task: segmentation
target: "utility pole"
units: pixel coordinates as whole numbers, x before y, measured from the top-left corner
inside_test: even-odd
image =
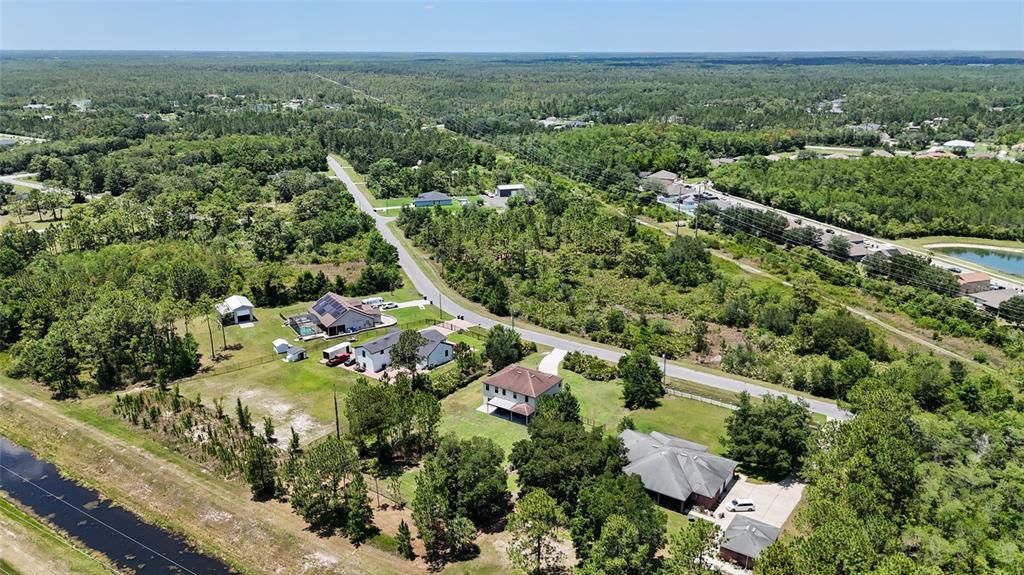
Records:
[[[336,382],[333,386],[333,391],[334,409],[335,415],[336,433],[336,437],[340,440],[340,426],[339,411],[337,397],[336,386]]]
[[[663,386],[667,388],[667,357],[665,353],[663,353]]]

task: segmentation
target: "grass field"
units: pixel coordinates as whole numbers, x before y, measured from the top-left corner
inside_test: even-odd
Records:
[[[978,247],[1004,247],[1024,250],[1024,242],[1008,240],[1002,240],[982,238],[949,236],[928,236],[924,237],[899,239],[894,241],[894,243],[923,251],[928,251],[927,246],[933,244],[947,243],[954,244],[966,244],[975,245]]]
[[[617,380],[602,382],[588,380],[577,374],[563,369],[558,373],[580,403],[581,415],[588,426],[601,425],[613,432],[621,419],[629,414],[639,431],[647,432],[655,430],[705,444],[712,452],[721,453],[720,437],[724,434],[726,419],[731,411],[724,408],[698,401],[670,396],[663,398],[659,407],[652,410],[627,410],[622,404],[621,383]],[[508,453],[515,442],[527,437],[526,427],[476,410],[482,403],[481,380],[468,385],[444,400],[441,430],[465,437],[480,435],[491,438]],[[536,368],[544,354],[535,353],[519,362],[526,367]]]

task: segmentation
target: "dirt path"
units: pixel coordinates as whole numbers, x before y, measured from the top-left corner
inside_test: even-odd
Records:
[[[208,476],[205,470],[188,460],[174,461],[173,455],[164,458],[68,415],[65,406],[41,399],[21,388],[27,384],[0,378],[0,433],[24,445],[60,467],[65,472],[143,517],[182,532],[204,550],[227,560],[247,572],[301,574],[408,573],[411,565],[394,556],[370,546],[355,547],[340,537],[322,538],[305,530],[305,525],[285,503],[252,503],[245,486]]]

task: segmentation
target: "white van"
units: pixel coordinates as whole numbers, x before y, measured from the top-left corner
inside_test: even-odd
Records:
[[[726,506],[726,509],[731,512],[751,512],[755,511],[755,504],[751,499],[742,498],[738,499],[733,499],[728,502]]]
[[[384,301],[384,297],[373,297],[367,298],[362,300],[362,303],[373,307],[377,307],[381,305]]]

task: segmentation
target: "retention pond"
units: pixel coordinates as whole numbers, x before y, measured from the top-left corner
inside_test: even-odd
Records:
[[[98,493],[61,476],[56,467],[0,436],[0,489],[13,499],[90,548],[108,557],[118,568],[140,575],[168,574],[225,575],[236,573],[222,562],[196,550],[181,537],[144,521],[134,514],[101,498]]]
[[[1024,277],[1024,252],[994,249],[983,247],[937,247],[931,248],[934,252],[951,256],[964,261],[984,266],[993,270]]]

